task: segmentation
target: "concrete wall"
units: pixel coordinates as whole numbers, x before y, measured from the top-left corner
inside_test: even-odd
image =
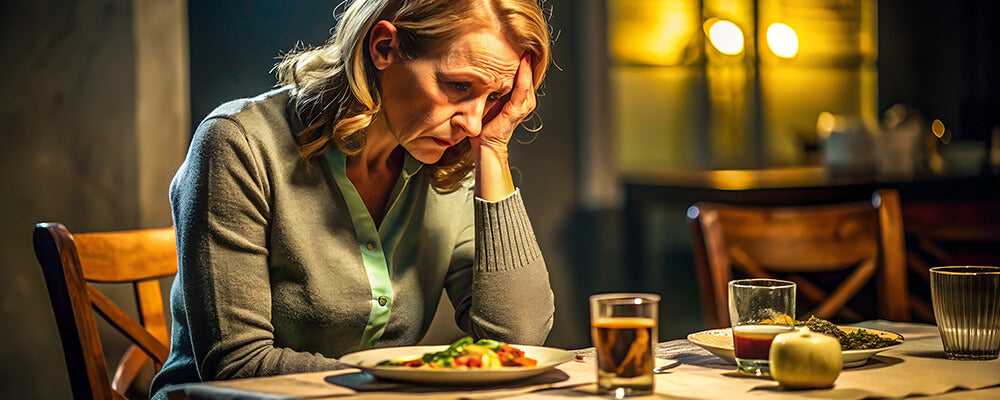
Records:
[[[6,55],[0,66],[0,166],[0,179],[4,187],[0,202],[0,251],[4,262],[0,298],[0,399],[64,399],[70,396],[60,341],[41,272],[32,252],[31,233],[36,221],[58,221],[79,232],[171,225],[167,195],[168,181],[182,160],[188,138],[187,59],[185,0],[105,0],[101,1],[25,0],[0,2],[0,38]],[[109,339],[105,353],[122,353],[125,343],[106,325],[98,325]],[[113,288],[101,286],[113,300],[127,299],[131,292],[126,288]]]

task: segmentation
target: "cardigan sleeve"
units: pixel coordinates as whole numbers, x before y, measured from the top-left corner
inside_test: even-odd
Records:
[[[241,125],[230,119],[216,117],[206,120],[195,135],[188,157],[172,184],[171,201],[178,240],[180,290],[173,299],[182,310],[183,323],[190,333],[184,338],[191,343],[172,343],[189,349],[201,380],[227,379],[330,369],[337,368],[337,361],[323,356],[274,346],[274,329],[271,316],[271,291],[269,278],[267,236],[270,217],[268,179],[260,159],[259,149],[247,136]]]
[[[547,269],[518,190],[512,195],[498,202],[491,202],[476,198],[474,202],[474,225],[466,230],[474,233],[474,240],[465,240],[456,251],[456,256],[470,253],[467,248],[474,245],[472,265],[454,265],[446,283],[447,290],[456,310],[456,321],[461,329],[478,338],[484,337],[512,343],[538,345],[544,342],[553,324],[554,310],[554,298],[549,282]]]

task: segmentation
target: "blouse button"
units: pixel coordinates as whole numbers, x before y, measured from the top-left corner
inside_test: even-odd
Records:
[[[373,242],[369,242],[366,244],[366,248],[369,250],[374,250],[375,248],[375,244]]]
[[[378,298],[378,301],[379,305],[384,307],[387,303],[388,302],[388,298],[387,297],[383,295]]]

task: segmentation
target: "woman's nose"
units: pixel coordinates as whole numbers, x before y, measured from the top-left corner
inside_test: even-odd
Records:
[[[481,133],[482,125],[482,120],[485,110],[485,99],[481,100],[469,101],[458,108],[452,118],[452,122],[453,126],[463,131],[464,135],[471,137],[477,136]]]

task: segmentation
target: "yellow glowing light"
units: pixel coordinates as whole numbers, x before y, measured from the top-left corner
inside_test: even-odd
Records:
[[[746,189],[754,182],[753,175],[750,171],[738,170],[716,170],[711,173],[708,180],[717,187],[723,189]]]
[[[934,135],[941,140],[942,144],[949,144],[952,138],[951,131],[947,130],[943,123],[940,119],[935,119],[931,125],[931,130]]]
[[[614,0],[608,2],[609,29],[608,36],[611,55],[615,61],[651,65],[682,65],[695,57],[693,44],[702,44],[696,35],[700,34],[701,9],[697,2],[656,1],[642,0]]]
[[[713,24],[709,29],[709,38],[714,47],[724,54],[731,55],[739,54],[743,50],[744,40],[741,30],[732,22],[724,20],[719,20]]]
[[[933,133],[936,137],[940,138],[944,135],[945,131],[945,126],[944,128],[943,122],[938,119],[935,119],[932,123],[932,124],[931,128]]]
[[[829,137],[831,133],[836,127],[836,117],[832,113],[824,111],[820,113],[817,119],[817,134],[821,139],[825,139]]]
[[[768,44],[772,52],[779,57],[788,58],[792,58],[797,54],[799,43],[797,36],[794,30],[787,25],[780,23],[774,23],[767,29],[766,37]]]

